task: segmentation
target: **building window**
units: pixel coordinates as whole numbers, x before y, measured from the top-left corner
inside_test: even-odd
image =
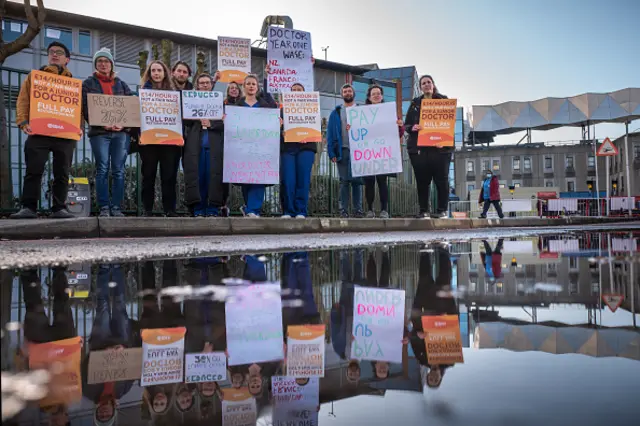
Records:
[[[574,167],[574,157],[572,156],[566,156],[565,159],[565,165],[567,169],[573,169]]]
[[[79,54],[84,55],[90,56],[92,54],[91,43],[91,35],[90,31],[80,30],[79,33],[79,44],[77,50]]]
[[[633,158],[637,160],[640,160],[640,144],[634,144],[633,147]]]
[[[532,166],[531,157],[524,157],[524,168],[525,172],[531,172],[532,168]]]
[[[490,169],[494,172],[499,172],[500,170],[500,159],[492,159],[492,169]]]
[[[59,27],[46,26],[44,33],[44,47],[46,48],[50,43],[55,42],[62,42],[65,46],[71,50],[73,45],[73,38],[72,31],[73,30]]]
[[[544,184],[546,188],[550,188],[555,186],[553,180],[545,180],[545,182]]]
[[[482,162],[482,171],[483,173],[489,170],[490,170],[490,160],[483,159]]]
[[[513,180],[512,182],[512,186],[516,187],[517,188],[522,186],[522,182],[519,180]]]
[[[587,164],[588,168],[595,168],[595,156],[591,153],[589,153],[588,156],[587,160]]]
[[[544,169],[547,170],[553,170],[553,157],[549,156],[545,156],[544,159]]]
[[[28,25],[26,22],[12,19],[6,19],[2,21],[3,39],[5,43],[11,42],[15,40],[26,31]]]
[[[467,161],[467,173],[472,174],[474,173],[474,161]]]
[[[507,187],[507,181],[505,180],[500,180],[499,183],[499,188],[502,188],[503,189]]]
[[[470,196],[470,192],[474,190],[475,190],[475,184],[467,184],[467,192]]]
[[[512,164],[513,166],[513,171],[520,171],[520,158],[518,157],[514,157],[513,160]]]
[[[575,184],[575,180],[567,180],[567,191],[570,192],[574,192],[576,191]]]

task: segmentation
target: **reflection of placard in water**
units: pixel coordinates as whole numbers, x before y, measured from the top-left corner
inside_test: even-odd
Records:
[[[142,368],[142,348],[129,348],[121,350],[114,350],[110,349],[101,351],[93,351],[89,353],[88,380],[88,384],[91,384],[140,379]]]

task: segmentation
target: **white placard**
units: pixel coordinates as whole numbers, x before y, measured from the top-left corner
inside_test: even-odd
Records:
[[[355,338],[351,346],[351,358],[354,359],[402,363],[402,345],[405,315],[405,291],[394,289],[380,289],[358,286],[354,287],[354,312],[352,333]]]
[[[224,83],[235,82],[242,83],[247,75],[251,73],[251,40],[242,38],[218,37],[218,69],[221,75],[219,81]]]
[[[215,91],[182,91],[182,115],[185,120],[200,120],[204,119],[215,120],[222,120],[224,112],[224,93]]]
[[[227,375],[227,371],[226,356],[224,352],[213,352],[207,353],[186,354],[185,361],[185,383],[214,382],[225,380]]]
[[[273,400],[276,404],[289,403],[293,402],[304,405],[317,405],[319,398],[319,378],[302,379],[296,379],[291,377],[279,376],[272,376],[272,392]],[[304,384],[299,384],[299,382]]]
[[[295,82],[303,85],[306,91],[314,91],[314,80],[312,56],[311,34],[307,32],[279,27],[270,26],[268,30],[267,59],[271,67],[268,77],[268,93],[289,92],[291,87]]]
[[[266,108],[253,108],[233,106],[227,106],[224,130],[224,158],[223,183],[252,184],[280,184],[280,117],[278,109]]]
[[[234,294],[232,299],[227,301],[225,305],[228,360],[230,366],[282,360],[284,356],[283,350],[282,307],[280,285],[276,283],[264,283],[243,287],[234,287]]]
[[[402,172],[402,158],[400,146],[399,129],[397,122],[396,107],[395,101],[381,104],[350,107],[346,109],[347,121],[350,126],[349,139],[352,175],[356,177],[398,173]]]

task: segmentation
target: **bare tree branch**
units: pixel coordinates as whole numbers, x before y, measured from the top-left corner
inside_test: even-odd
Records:
[[[43,0],[37,0],[37,17],[34,13],[29,0],[24,0],[24,8],[28,23],[27,30],[15,40],[9,43],[3,44],[0,47],[0,63],[4,62],[6,58],[28,47],[33,40],[39,33],[46,19],[46,11]]]

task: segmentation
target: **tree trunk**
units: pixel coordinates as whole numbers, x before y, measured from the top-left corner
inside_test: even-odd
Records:
[[[0,209],[8,209],[14,207],[13,196],[11,159],[11,149],[8,136],[8,132],[5,101],[4,86],[2,73],[0,71]]]

